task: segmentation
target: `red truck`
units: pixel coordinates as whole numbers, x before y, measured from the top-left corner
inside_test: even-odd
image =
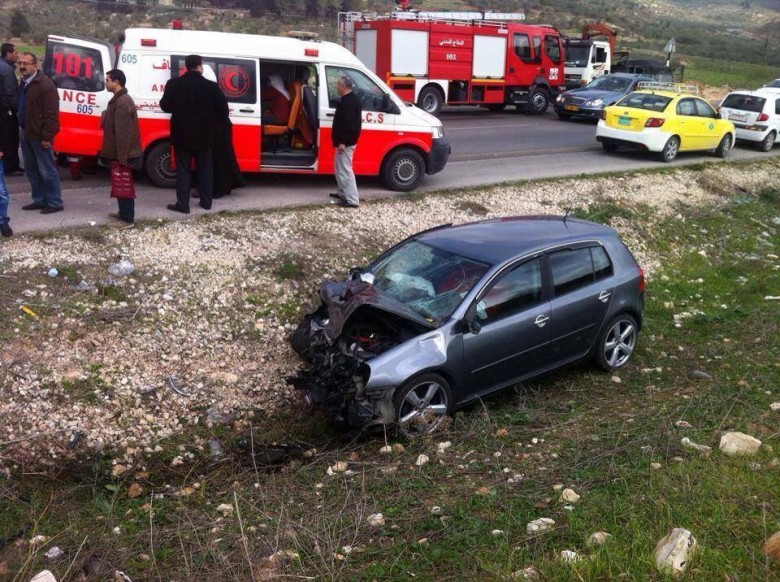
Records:
[[[444,105],[480,105],[496,112],[510,105],[532,114],[545,113],[550,102],[564,87],[564,54],[560,31],[549,25],[531,25],[511,20],[512,14],[458,13],[410,11],[395,11],[384,15],[361,12],[340,12],[338,25],[342,44],[389,85],[403,99],[436,116]],[[523,14],[513,15],[523,19]]]

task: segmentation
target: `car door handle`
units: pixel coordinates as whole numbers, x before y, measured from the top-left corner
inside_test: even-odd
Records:
[[[334,117],[335,113],[326,113],[326,117],[330,117],[330,118]]]
[[[243,113],[254,113],[255,111],[254,109],[250,108],[242,108],[238,110]]]
[[[604,290],[606,291],[601,291],[599,295],[598,296],[598,300],[602,302],[602,303],[606,303],[609,299],[611,295],[611,293],[612,292]]]
[[[535,320],[534,322],[539,328],[544,327],[546,323],[549,319],[549,317],[545,315],[538,315]]]

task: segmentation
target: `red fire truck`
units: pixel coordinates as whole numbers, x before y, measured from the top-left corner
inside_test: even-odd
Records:
[[[549,25],[531,25],[511,20],[513,16],[522,21],[525,15],[475,12],[431,12],[398,10],[388,14],[349,12],[339,14],[339,32],[342,44],[389,85],[404,100],[415,103],[427,112],[437,115],[443,105],[480,105],[492,110],[500,110],[509,105],[532,114],[544,113],[552,99],[562,90],[564,81],[564,56],[560,31]]]

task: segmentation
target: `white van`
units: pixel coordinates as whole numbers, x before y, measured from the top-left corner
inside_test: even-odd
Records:
[[[105,72],[115,67],[125,71],[128,89],[138,109],[145,170],[153,182],[162,187],[174,187],[175,181],[169,138],[169,116],[158,107],[167,80],[184,73],[184,58],[189,54],[200,54],[204,60],[204,67],[212,70],[229,103],[236,154],[241,171],[310,174],[333,174],[333,150],[330,135],[335,108],[339,98],[335,85],[340,75],[350,75],[363,105],[363,128],[353,164],[356,175],[381,176],[387,187],[399,191],[413,191],[424,175],[442,171],[451,150],[440,120],[403,101],[349,51],[337,44],[307,39],[168,29],[127,29],[123,44],[114,46],[95,39],[49,35],[43,69],[59,88],[61,130],[54,142],[56,152],[70,156],[97,156],[101,143],[100,117],[112,95],[104,87]],[[261,97],[262,88],[269,75],[280,75],[288,90],[290,101],[290,119],[263,125],[261,118],[264,107]]]

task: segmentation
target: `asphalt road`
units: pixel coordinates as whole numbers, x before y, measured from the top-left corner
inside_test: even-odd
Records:
[[[595,124],[585,121],[559,121],[551,109],[543,116],[528,116],[511,110],[495,113],[472,107],[446,109],[441,116],[452,150],[450,161],[441,173],[424,178],[420,191],[476,187],[510,181],[659,167],[663,164],[644,153],[622,150],[615,154],[605,154],[595,139]],[[109,198],[109,179],[105,170],[76,182],[70,180],[67,169],[61,168],[65,212],[42,216],[38,211],[21,211],[21,206],[31,201],[26,177],[6,177],[11,197],[9,212],[12,227],[17,233],[109,223],[108,212],[116,211],[116,202]],[[263,174],[247,175],[248,185],[226,198],[216,200],[211,211],[272,208],[329,203],[328,193],[335,189],[333,177]],[[141,177],[137,184],[136,216],[139,221],[162,217],[169,220],[180,220],[188,217],[166,210],[165,205],[175,201],[175,191],[160,189]],[[363,178],[357,181],[363,200],[399,195],[385,189],[378,179]],[[739,160],[780,154],[780,145],[769,155],[739,145],[730,152],[729,160]],[[671,165],[676,166],[707,161],[722,162],[708,154],[682,154]],[[193,202],[190,217],[206,213]]]

